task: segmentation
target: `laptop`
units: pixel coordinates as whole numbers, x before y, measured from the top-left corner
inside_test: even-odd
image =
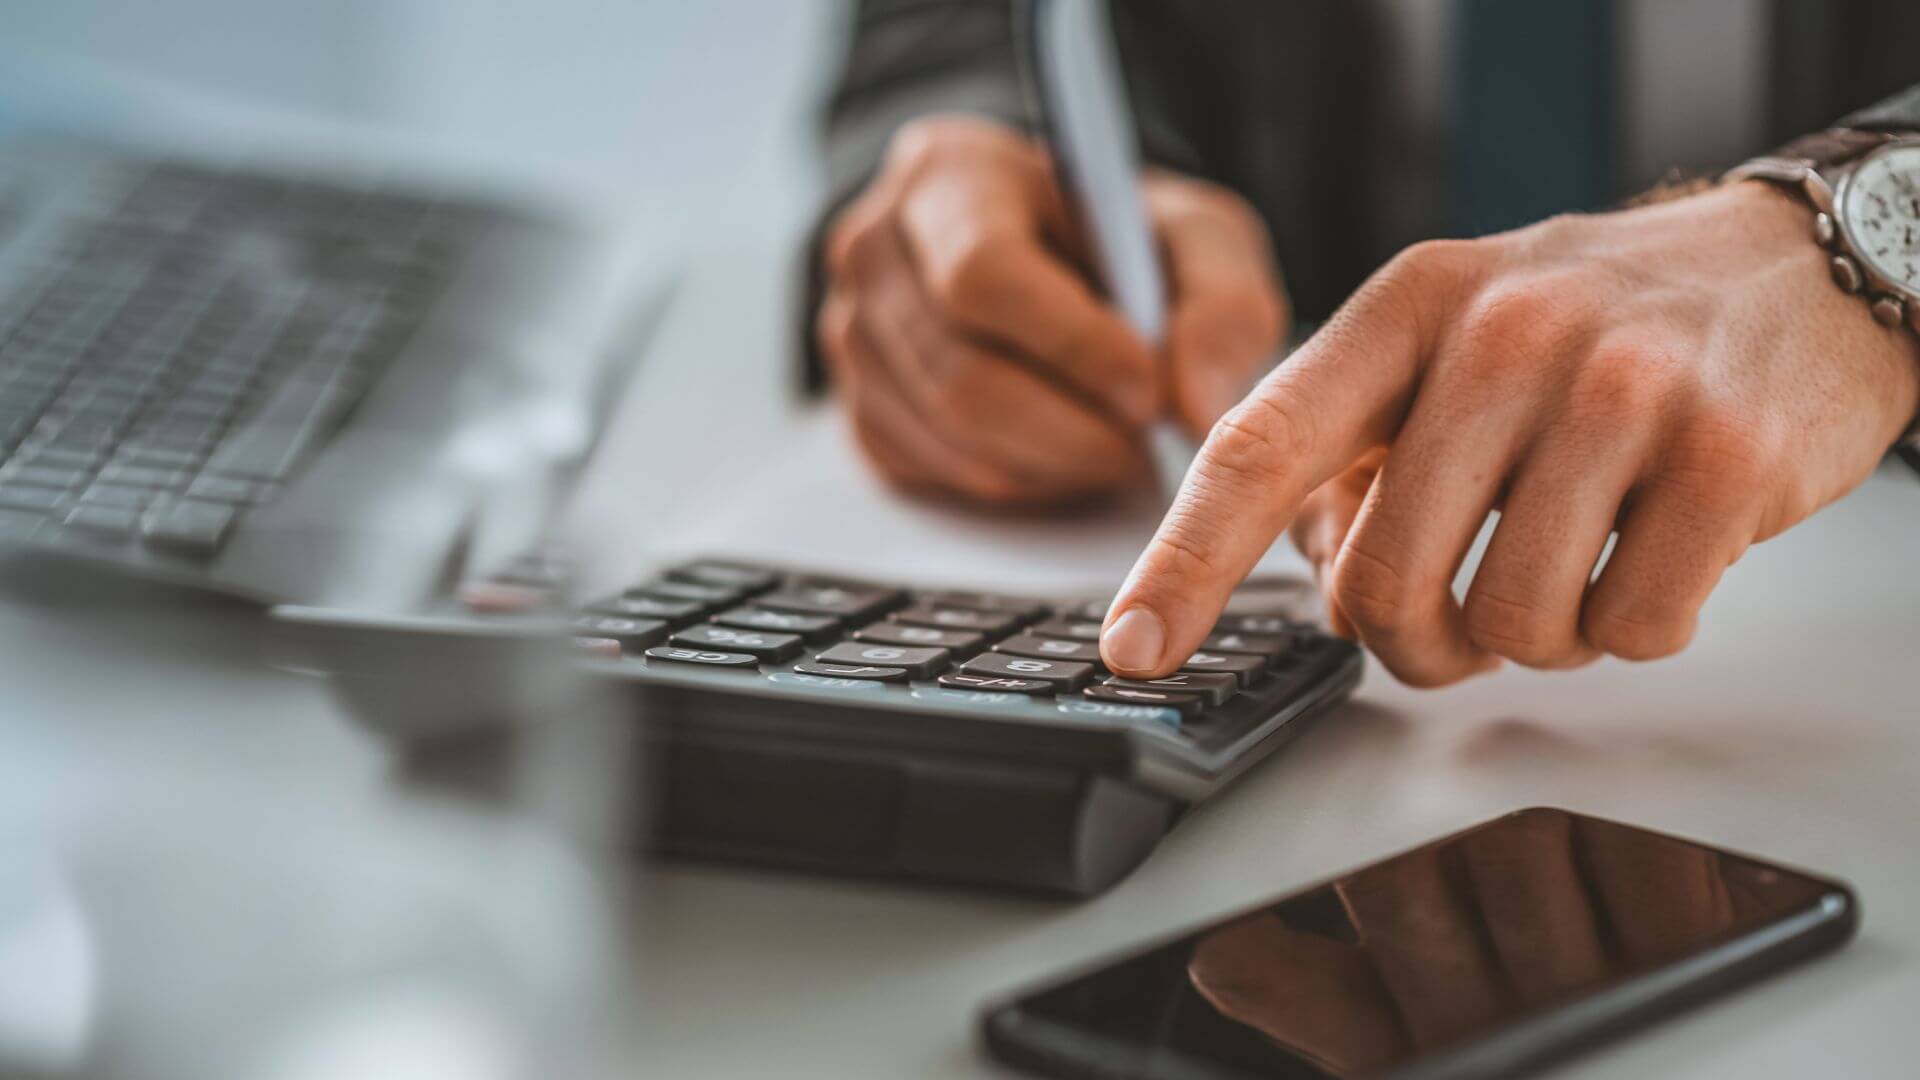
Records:
[[[334,609],[409,610],[541,542],[541,532],[603,430],[639,349],[555,348],[597,263],[585,230],[556,213],[339,172],[192,159],[85,141],[31,136],[0,145],[0,543],[270,603],[292,602]],[[658,294],[634,299],[644,323],[664,305]]]

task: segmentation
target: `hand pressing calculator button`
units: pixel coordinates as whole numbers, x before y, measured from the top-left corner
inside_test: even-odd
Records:
[[[757,667],[760,661],[752,655],[740,653],[704,650],[672,646],[656,646],[645,651],[644,657],[655,660],[723,667]]]
[[[930,605],[916,605],[894,614],[891,620],[903,624],[936,628],[973,631],[993,636],[1005,634],[1019,626],[1022,620],[1018,615]]]
[[[1263,656],[1241,653],[1224,653],[1200,651],[1191,655],[1179,668],[1184,672],[1218,672],[1233,675],[1240,686],[1245,686],[1256,680],[1266,669],[1269,663]]]
[[[1239,679],[1231,674],[1215,674],[1179,672],[1164,678],[1144,681],[1115,678],[1108,680],[1104,685],[1123,688],[1190,692],[1202,696],[1209,705],[1218,706],[1240,689]]]
[[[970,660],[962,666],[962,671],[967,674],[1046,682],[1057,693],[1070,692],[1087,683],[1095,672],[1091,664],[1074,661],[1047,660],[994,653],[987,653]]]
[[[1089,641],[1044,637],[1034,634],[1021,634],[994,645],[994,651],[1012,655],[1040,659],[1054,659],[1071,660],[1096,665],[1101,663],[1097,644]]]
[[[856,642],[847,642],[835,646],[820,654],[817,659],[821,664],[874,665],[902,668],[915,678],[926,678],[950,666],[952,656],[947,650],[939,648],[924,648]]]
[[[855,641],[892,645],[943,648],[956,653],[970,653],[977,650],[985,640],[982,634],[970,631],[946,630],[888,622],[873,623],[852,634]]]
[[[713,625],[700,625],[674,634],[671,640],[673,644],[693,648],[719,649],[750,654],[763,661],[778,662],[798,654],[802,648],[802,638],[795,634],[742,629]]]

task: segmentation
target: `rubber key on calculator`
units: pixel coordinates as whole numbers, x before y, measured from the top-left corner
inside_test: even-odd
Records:
[[[757,667],[759,662],[754,656],[740,653],[694,649],[674,646],[656,646],[645,651],[644,655],[649,659],[721,667]]]
[[[913,647],[861,642],[844,642],[821,653],[816,659],[822,664],[871,665],[903,668],[914,678],[927,678],[951,665],[951,655],[946,649]]]
[[[1067,692],[1077,689],[1089,681],[1094,673],[1092,665],[1082,662],[1028,658],[988,652],[969,661],[961,668],[964,674],[1038,681],[1049,683],[1056,692]]]
[[[778,662],[798,654],[802,648],[802,639],[798,634],[743,629],[714,625],[697,625],[673,634],[672,644],[695,648],[717,649],[751,654],[763,661]]]

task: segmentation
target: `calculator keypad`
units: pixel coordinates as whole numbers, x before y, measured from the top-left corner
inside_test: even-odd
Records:
[[[1278,616],[1226,615],[1178,673],[1160,680],[1138,681],[1109,676],[1099,657],[1098,638],[1106,602],[1061,601],[1049,603],[980,592],[913,592],[884,585],[796,575],[741,563],[705,560],[678,566],[581,611],[573,631],[588,655],[642,657],[646,663],[753,671],[795,694],[867,690],[872,695],[906,694],[886,684],[912,684],[912,701],[1031,717],[1049,715],[1165,726],[1178,730],[1271,710],[1305,687],[1304,670],[1293,662],[1311,643],[1312,631]]]

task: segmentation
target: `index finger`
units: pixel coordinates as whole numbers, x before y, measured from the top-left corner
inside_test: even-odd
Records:
[[[1411,248],[1365,285],[1329,323],[1216,424],[1188,472],[1171,507],[1109,609],[1101,640],[1102,659],[1117,673],[1134,678],[1160,678],[1174,671],[1210,632],[1229,595],[1288,524],[1306,495],[1369,449],[1389,441],[1405,414],[1436,332],[1430,325],[1464,278],[1459,247],[1450,241]]]

